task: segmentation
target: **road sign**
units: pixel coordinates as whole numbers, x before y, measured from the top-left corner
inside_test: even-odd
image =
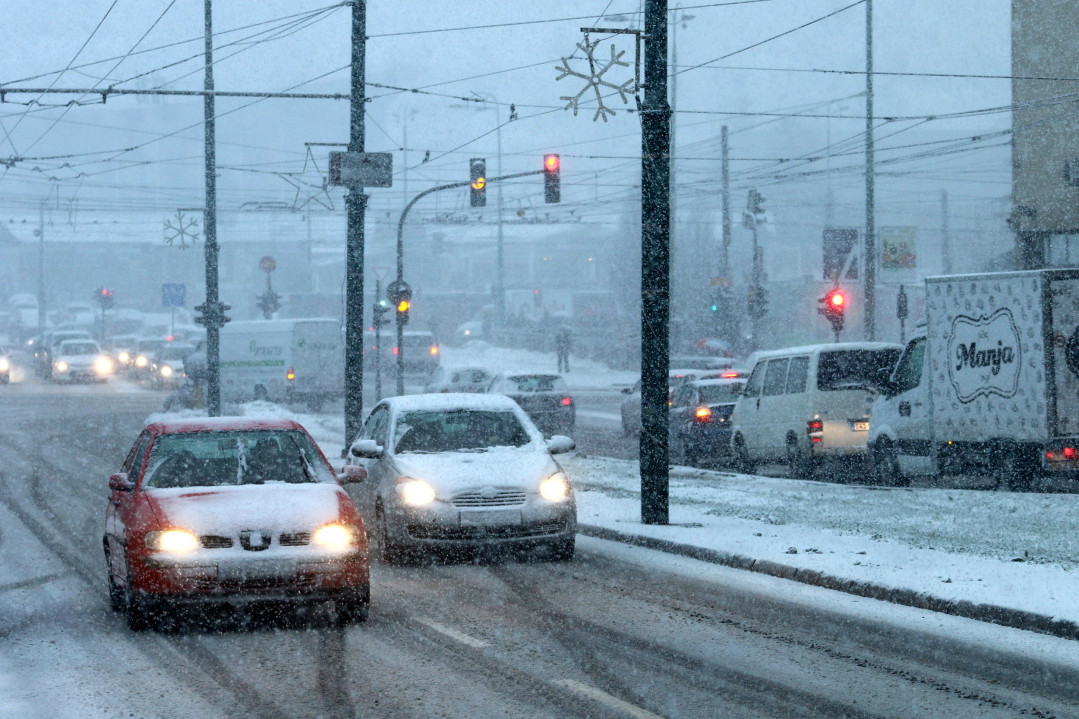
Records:
[[[258,263],[261,270],[268,273],[273,272],[276,268],[276,260],[271,256],[263,256]]]
[[[162,307],[181,307],[185,306],[186,285],[182,283],[167,283],[162,285]]]
[[[331,185],[374,187],[392,187],[392,153],[330,152],[329,179]]]
[[[859,230],[855,228],[829,227],[823,230],[823,280],[838,281],[843,270],[859,238]],[[856,262],[851,262],[845,279],[858,279],[858,266]]]

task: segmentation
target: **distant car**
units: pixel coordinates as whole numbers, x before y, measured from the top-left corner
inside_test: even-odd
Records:
[[[622,401],[620,411],[622,428],[624,436],[639,436],[641,429],[641,383],[639,379],[632,387],[624,388],[621,393],[628,396]],[[706,371],[683,368],[671,368],[668,373],[668,394],[675,387],[686,382],[694,381]]]
[[[735,404],[745,385],[745,380],[737,378],[697,380],[682,384],[673,390],[669,410],[670,453],[672,460],[676,459],[686,464],[695,466],[710,460],[727,459],[731,453],[731,418]]]
[[[10,375],[12,363],[11,358],[7,350],[2,346],[0,346],[0,384],[8,384],[10,381]]]
[[[574,449],[573,441],[563,435],[546,441],[524,411],[509,398],[497,395],[457,393],[409,395],[385,399],[373,409],[350,451],[349,464],[364,466],[369,479],[348,488],[387,562],[405,561],[430,552],[459,552],[490,545],[506,548],[544,548],[554,560],[569,560],[574,553],[577,520],[575,499],[571,483],[552,455]]]
[[[82,380],[87,381],[106,382],[114,371],[114,363],[101,349],[96,341],[84,339],[71,339],[59,343],[52,352],[53,362],[51,369],[51,378],[55,381],[73,382]]]
[[[92,341],[90,333],[84,330],[55,330],[42,335],[39,341],[33,345],[34,351],[35,373],[44,378],[50,378],[52,374],[56,350],[62,342],[71,339],[76,339]]]
[[[150,378],[152,370],[153,356],[163,347],[167,344],[167,340],[163,338],[139,338],[134,349],[134,356],[131,361],[131,367],[134,377],[138,379]]]
[[[170,343],[163,346],[152,356],[148,376],[151,386],[156,389],[175,389],[179,387],[180,381],[184,375],[184,362],[186,358],[195,352],[195,346],[191,345]]]
[[[487,392],[494,394],[503,394],[514,400],[526,413],[545,436],[561,435],[572,436],[575,429],[576,407],[564,378],[557,374],[499,374],[491,382]]]
[[[457,368],[439,367],[431,376],[424,388],[424,392],[429,393],[469,392],[476,393],[481,393],[486,391],[493,377],[487,370],[477,367],[463,367]]]
[[[366,620],[370,597],[366,534],[363,522],[319,448],[302,426],[290,420],[225,417],[149,424],[141,433],[119,471],[110,477],[104,541],[110,603],[115,611],[125,611],[130,629],[147,629],[170,606],[262,602],[307,603],[333,601],[338,623]],[[366,476],[360,467],[346,469],[341,481],[356,481]]]
[[[128,335],[113,337],[111,341],[111,354],[117,365],[117,371],[128,371],[133,367],[135,358],[137,353],[138,337]]]

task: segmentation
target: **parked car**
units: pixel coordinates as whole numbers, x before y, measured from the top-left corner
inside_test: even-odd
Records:
[[[114,371],[113,361],[103,352],[97,342],[89,339],[70,339],[59,343],[52,352],[53,360],[50,376],[55,381],[75,382],[80,380],[102,382],[106,382]]]
[[[572,436],[575,429],[576,407],[564,378],[557,374],[500,374],[493,379],[488,389],[489,393],[506,395],[515,401],[527,414],[545,436],[561,435]]]
[[[736,377],[690,381],[673,388],[669,412],[670,453],[672,460],[678,459],[689,466],[729,458],[731,449],[731,418],[735,404],[745,385],[745,380]]]
[[[5,347],[0,346],[0,384],[8,384],[10,381],[10,375],[12,364],[11,356]]]
[[[439,367],[431,376],[424,388],[424,392],[428,393],[469,392],[478,393],[485,392],[493,379],[492,374],[482,367],[463,367],[457,368]]]
[[[866,460],[871,406],[887,383],[901,351],[902,345],[886,343],[836,343],[801,347],[758,353],[750,376],[734,410],[732,444],[737,460],[745,471],[750,471],[760,462],[786,463],[791,477],[809,476],[824,457],[840,458],[861,464]]]
[[[137,631],[150,627],[166,607],[275,601],[289,603],[334,602],[337,623],[366,620],[370,595],[365,525],[318,447],[302,426],[290,420],[223,418],[151,423],[142,431],[118,473],[111,475],[103,541],[111,607],[126,614],[129,627]],[[344,471],[342,482],[356,481],[366,476],[359,466]]]
[[[506,396],[466,393],[412,395],[387,398],[375,406],[350,450],[349,464],[365,467],[369,479],[348,488],[387,562],[407,561],[433,551],[455,553],[487,546],[506,548],[544,548],[554,560],[569,560],[574,554],[577,515],[574,493],[569,480],[552,455],[571,450],[575,446],[567,436],[554,437],[547,441],[522,409]]]

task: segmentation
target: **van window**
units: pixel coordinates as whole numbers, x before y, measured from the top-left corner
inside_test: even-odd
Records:
[[[805,392],[808,374],[809,361],[809,357],[805,356],[791,358],[787,379],[786,390],[786,394],[799,394]]]
[[[926,338],[921,336],[909,343],[895,370],[894,376],[896,393],[906,392],[919,386],[922,377]]]
[[[785,390],[787,374],[789,362],[789,358],[783,358],[781,359],[774,359],[769,362],[763,386],[763,396],[773,396],[783,394]]]
[[[896,347],[876,350],[844,350],[821,352],[818,359],[817,386],[820,391],[836,391],[870,387],[881,387],[885,386],[899,356],[901,350]]]
[[[767,363],[765,362],[758,362],[754,367],[748,381],[744,392],[744,396],[749,397],[758,397],[763,383],[764,373]]]

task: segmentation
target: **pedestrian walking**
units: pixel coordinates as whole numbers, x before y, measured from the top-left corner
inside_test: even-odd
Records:
[[[566,373],[570,372],[569,365],[569,355],[571,347],[572,335],[572,331],[570,327],[566,325],[561,325],[558,330],[555,337],[555,342],[557,355],[558,371]]]

